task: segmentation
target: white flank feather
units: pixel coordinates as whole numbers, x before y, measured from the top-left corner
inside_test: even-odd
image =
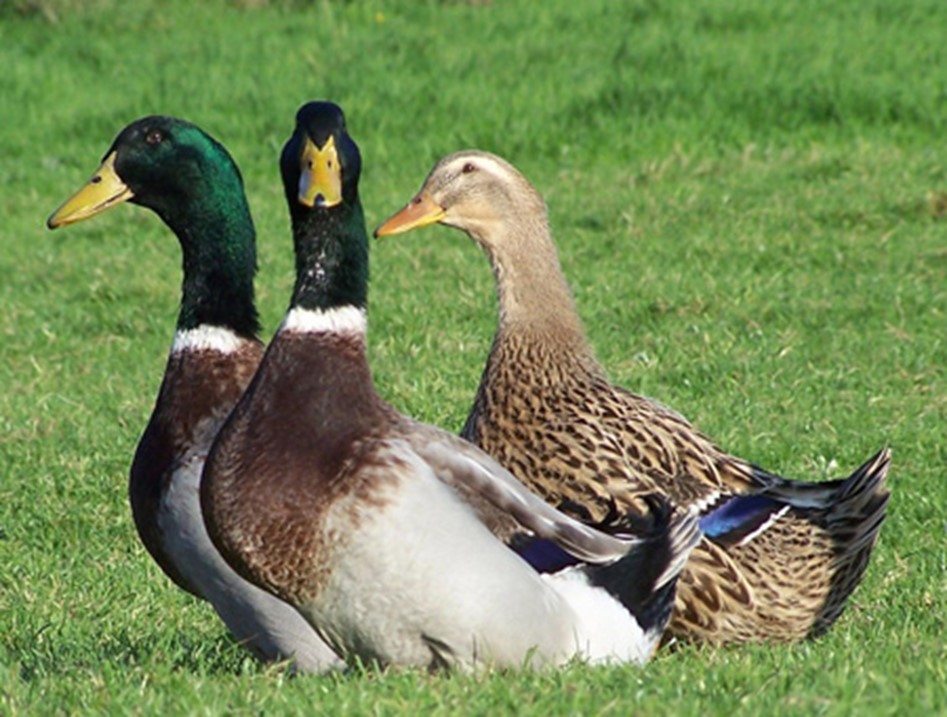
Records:
[[[577,644],[577,656],[591,663],[647,663],[661,634],[646,636],[634,617],[617,599],[602,588],[589,585],[587,574],[579,567],[566,569],[551,575],[542,575],[543,579],[556,591],[573,610],[577,617],[575,632]]]

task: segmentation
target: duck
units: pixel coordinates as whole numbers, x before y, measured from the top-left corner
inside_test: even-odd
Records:
[[[217,432],[256,372],[264,351],[254,293],[256,262],[255,230],[238,167],[225,147],[191,122],[168,116],[147,116],[130,123],[117,136],[90,180],[48,218],[49,229],[60,228],[92,217],[126,202],[146,207],[158,215],[179,239],[184,259],[181,301],[174,336],[155,405],[136,449],[130,470],[129,493],[132,513],[140,540],[163,572],[181,589],[210,603],[235,638],[263,662],[287,662],[295,672],[324,672],[341,666],[340,659],[291,606],[242,578],[227,564],[210,541],[200,510],[198,488],[204,463]]]
[[[696,514],[672,510],[655,498],[641,520],[613,514],[594,527],[558,511],[533,494],[489,456],[459,437],[401,414],[378,394],[366,355],[369,241],[359,191],[362,159],[340,106],[327,100],[303,104],[279,159],[295,249],[296,277],[290,305],[252,381],[219,432],[205,464],[200,496],[208,532],[222,555],[239,574],[293,606],[348,664],[433,670],[554,667],[572,660],[641,664],[652,656],[669,618],[677,574],[699,537]]]
[[[640,510],[641,495],[658,493],[677,506],[698,512],[703,535],[678,580],[675,608],[667,629],[667,640],[710,643],[789,642],[822,634],[837,620],[865,571],[886,514],[890,449],[886,446],[846,478],[819,482],[789,480],[724,451],[675,410],[612,383],[590,347],[552,237],[546,204],[534,186],[508,161],[487,151],[465,150],[440,158],[410,202],[375,229],[375,237],[391,236],[438,223],[462,231],[484,251],[493,270],[498,299],[498,325],[469,415],[460,435],[483,449],[531,489],[554,505],[567,506],[593,522],[610,512]]]

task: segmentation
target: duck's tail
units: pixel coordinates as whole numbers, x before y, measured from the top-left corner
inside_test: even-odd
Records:
[[[784,502],[824,528],[830,538],[834,555],[831,570],[831,582],[824,602],[809,632],[810,638],[822,634],[841,616],[848,599],[863,577],[883,523],[890,495],[886,482],[891,460],[891,450],[886,446],[846,478],[817,483],[783,480],[765,493],[770,497]]]
[[[759,494],[733,496],[700,517],[700,527],[707,539],[697,560],[692,561],[681,589],[683,607],[675,615],[674,634],[688,639],[731,640],[788,640],[821,635],[837,620],[865,572],[883,522],[890,494],[886,482],[892,454],[886,447],[846,478],[816,483],[789,480],[757,469],[767,488]],[[726,593],[738,597],[723,611],[719,603]],[[723,619],[728,624],[722,633]]]
[[[587,568],[590,583],[603,588],[616,599],[634,616],[652,650],[658,645],[672,612],[677,579],[691,552],[701,539],[697,518],[693,513],[679,511],[673,514],[669,503],[663,498],[650,496],[646,498],[651,512],[649,528],[642,534],[641,518],[629,518],[634,533],[642,541],[619,560],[609,565],[591,566]],[[616,524],[613,529],[621,533],[621,527]]]
[[[891,457],[890,450],[886,447],[847,478],[841,481],[835,500],[827,511],[826,526],[835,547],[835,563],[830,590],[809,634],[813,637],[823,634],[842,613],[849,597],[863,578],[885,517],[890,494],[886,483]]]

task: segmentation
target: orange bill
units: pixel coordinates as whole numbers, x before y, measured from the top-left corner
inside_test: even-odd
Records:
[[[403,209],[392,216],[378,227],[374,233],[375,237],[389,236],[403,233],[439,222],[444,219],[446,214],[444,210],[431,196],[428,192],[422,191]]]

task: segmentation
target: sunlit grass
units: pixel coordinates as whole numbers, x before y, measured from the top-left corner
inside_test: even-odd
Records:
[[[945,153],[947,8],[940,2],[586,2],[253,2],[24,1],[0,4],[0,91],[5,107],[0,142],[0,648],[0,714],[322,711],[337,714],[460,713],[589,714],[942,713],[946,710],[947,448],[947,157]],[[259,301],[267,332],[276,326],[287,303],[293,262],[275,158],[301,102],[326,97],[342,103],[365,160],[361,192],[370,224],[381,220],[409,198],[439,155],[471,145],[498,152],[519,166],[547,198],[557,242],[590,338],[615,380],[676,407],[727,448],[784,474],[815,479],[845,474],[886,442],[894,448],[891,513],[867,578],[835,630],[816,643],[724,649],[690,648],[664,653],[644,670],[574,668],[546,675],[428,676],[411,672],[297,679],[255,664],[230,640],[210,609],[173,588],[137,543],[126,499],[127,466],[153,402],[171,336],[181,274],[178,247],[158,219],[140,208],[126,207],[52,235],[43,226],[48,213],[87,178],[121,126],[146,113],[176,114],[198,123],[227,145],[241,165],[260,237]],[[399,409],[456,431],[463,422],[496,324],[492,276],[479,250],[457,232],[436,228],[374,243],[370,349],[379,388]]]

